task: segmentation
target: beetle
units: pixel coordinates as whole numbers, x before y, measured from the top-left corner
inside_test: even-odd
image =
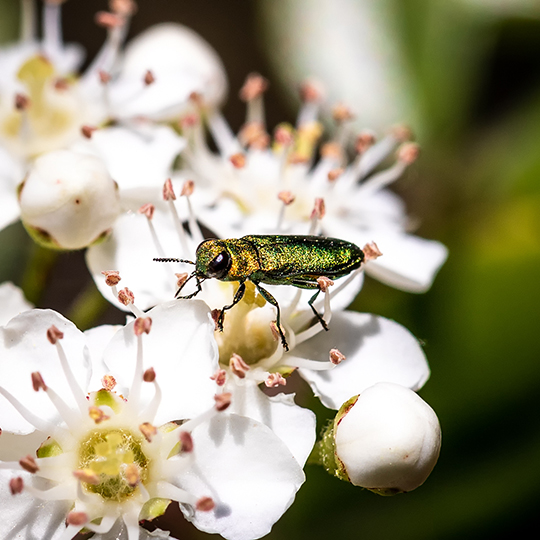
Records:
[[[322,276],[332,279],[343,277],[361,266],[365,259],[364,251],[351,242],[329,237],[289,235],[248,235],[241,238],[225,239],[208,239],[201,242],[196,251],[196,262],[172,258],[156,258],[155,261],[168,262],[182,262],[195,265],[195,270],[177,291],[175,298],[190,299],[202,291],[201,282],[213,278],[223,281],[236,281],[240,283],[231,304],[223,307],[217,321],[217,328],[222,332],[225,312],[235,306],[242,298],[245,292],[245,281],[251,281],[265,300],[277,309],[276,323],[284,349],[289,350],[287,342],[280,323],[280,308],[278,302],[268,291],[261,287],[261,283],[272,285],[290,285],[304,289],[318,289],[308,303],[313,312],[326,331],[328,326],[313,304],[321,291],[317,279]],[[178,296],[186,284],[192,278],[196,279],[197,287],[195,292],[186,296]]]

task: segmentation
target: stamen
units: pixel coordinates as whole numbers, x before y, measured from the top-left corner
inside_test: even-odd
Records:
[[[215,504],[212,498],[208,497],[202,497],[197,501],[196,505],[196,509],[199,511],[207,512],[212,510],[215,508]]]
[[[20,40],[23,42],[31,42],[35,40],[36,34],[36,19],[35,0],[22,0],[21,12]]]
[[[12,495],[16,495],[22,493],[22,492],[24,488],[24,482],[22,478],[21,477],[18,477],[10,479],[9,485],[10,491]]]
[[[40,390],[47,391],[47,387],[40,373],[38,372],[32,372],[31,375],[32,384],[34,391],[38,392]]]
[[[265,385],[270,388],[276,387],[282,385],[284,387],[287,383],[286,379],[280,374],[276,372],[277,373],[270,373],[270,374],[265,381]]]
[[[164,184],[163,191],[163,198],[168,204],[179,239],[182,249],[184,253],[189,253],[189,247],[186,233],[177,211],[174,201],[176,198],[170,177]]]
[[[62,40],[61,11],[61,2],[55,1],[46,1],[43,10],[43,24],[42,24],[44,35],[44,50],[46,54],[51,57],[55,57],[62,49]]]
[[[96,127],[87,125],[83,125],[81,128],[81,133],[85,138],[90,139],[92,138],[92,134],[99,128]]]
[[[139,483],[140,479],[139,468],[135,463],[131,463],[126,466],[124,471],[125,477],[127,482],[129,486],[134,487]]]
[[[125,17],[133,16],[136,13],[138,8],[136,2],[132,0],[109,0],[109,7],[113,12]]]
[[[181,445],[181,449],[179,450],[183,453],[191,453],[193,450],[194,446],[192,437],[190,433],[186,431],[181,430],[179,434],[179,438]]]
[[[325,276],[320,276],[317,280],[318,285],[320,290],[325,293],[334,283],[331,279]]]
[[[39,468],[34,457],[30,455],[28,455],[25,457],[20,459],[19,461],[19,465],[26,471],[32,474],[34,474],[39,471]]]
[[[216,395],[215,394],[214,399],[216,403],[215,407],[217,411],[221,412],[225,410],[229,407],[231,403],[232,395],[231,393],[221,393]]]
[[[404,143],[399,147],[397,155],[399,160],[403,162],[407,165],[409,165],[416,161],[418,157],[420,152],[420,148],[418,144],[408,142],[410,143]]]
[[[161,403],[162,397],[162,392],[160,387],[156,379],[155,372],[153,368],[149,368],[144,372],[143,377],[143,382],[149,382],[154,384],[154,395],[147,407],[139,417],[146,419],[151,422],[153,421],[159,409]]]
[[[153,71],[147,70],[144,77],[144,83],[147,87],[155,82],[155,78],[152,72]]]
[[[156,374],[154,368],[149,368],[144,372],[143,377],[143,381],[146,382],[154,382],[156,377]]]
[[[283,224],[285,212],[286,207],[293,203],[295,200],[295,196],[289,191],[285,190],[278,193],[278,198],[283,204],[280,209],[280,210],[276,227],[276,230],[279,231],[281,230]]]
[[[127,403],[129,408],[134,411],[138,411],[141,386],[143,379],[143,347],[142,332],[135,327],[136,321],[134,322],[134,331],[137,341],[136,361],[135,366],[134,374],[128,398],[129,398]],[[143,323],[137,323],[140,325]]]
[[[111,392],[115,387],[117,383],[116,382],[115,378],[111,375],[105,375],[101,380],[103,388],[108,391]]]
[[[317,319],[316,322],[310,327],[296,335],[296,346],[319,333],[323,328],[322,324]],[[330,305],[330,296],[329,289],[327,286],[324,291],[324,307],[323,318],[328,325],[332,317],[332,313]],[[329,279],[323,277],[323,280]],[[306,312],[305,317],[308,313]]]
[[[300,110],[297,119],[297,128],[316,121],[320,105],[323,99],[323,90],[321,85],[317,81],[311,80],[305,80],[300,87],[300,96],[303,102],[303,105]]]
[[[89,415],[92,420],[97,424],[98,424],[106,420],[110,419],[110,417],[104,413],[102,409],[96,406],[92,405],[89,408]]]
[[[19,111],[25,111],[30,106],[31,102],[30,103],[30,98],[24,94],[18,92],[15,96],[14,104],[15,108]]]
[[[365,262],[367,262],[371,260],[374,260],[383,255],[382,253],[375,242],[371,242],[366,244],[365,244],[363,248],[362,249],[364,253],[365,258]]]
[[[193,180],[186,180],[183,185],[181,191],[180,196],[185,196],[188,208],[188,221],[189,227],[194,243],[198,245],[202,242],[204,238],[200,227],[195,216],[192,205],[190,197],[194,191],[195,184]]]
[[[329,351],[329,358],[331,363],[337,365],[347,358],[342,354],[339,350],[334,348]]]
[[[104,271],[100,272],[106,277],[106,283],[107,285],[112,287],[117,285],[121,279],[120,274],[119,276],[119,271],[114,270],[112,271]]]
[[[218,386],[224,386],[227,376],[227,372],[223,369],[218,369],[215,374],[210,377],[210,379],[215,381]]]
[[[76,511],[72,511],[67,515],[66,522],[67,525],[78,526],[80,527],[85,525],[89,521],[89,517],[86,512]]]
[[[250,369],[249,364],[248,366],[239,354],[233,353],[231,357],[229,362],[229,366],[231,370],[235,375],[241,379],[245,378],[246,374]]]
[[[240,98],[247,103],[247,111],[246,122],[258,122],[264,126],[265,119],[263,95],[268,87],[268,80],[256,73],[251,73],[247,78],[240,92]]]
[[[359,133],[356,139],[355,144],[355,149],[357,153],[361,155],[374,145],[376,141],[375,134],[370,131],[364,131]]]
[[[112,289],[113,294],[117,297],[118,301],[130,309],[137,318],[144,317],[144,313],[138,308],[134,304],[134,296],[133,292],[126,287],[118,292],[115,286],[113,286]]]
[[[136,336],[140,336],[144,333],[149,334],[151,329],[152,323],[152,319],[149,317],[138,317],[134,322],[134,332]],[[155,378],[155,372],[154,375]]]
[[[117,515],[105,515],[101,520],[101,524],[87,523],[84,527],[97,534],[103,534],[109,532],[117,519]]]
[[[240,169],[245,167],[246,165],[246,158],[245,154],[241,153],[237,153],[230,156],[229,160],[231,163],[236,169]]]
[[[100,476],[90,469],[79,469],[74,471],[73,472],[73,476],[81,482],[93,485],[99,485],[100,481]]]
[[[320,219],[321,221],[325,214],[325,204],[323,198],[316,198],[315,200],[314,207],[311,214],[310,219],[310,224],[309,235],[315,235]]]

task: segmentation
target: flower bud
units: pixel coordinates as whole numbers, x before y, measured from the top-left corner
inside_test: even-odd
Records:
[[[22,222],[32,237],[39,243],[49,248],[73,250],[83,248],[103,238],[109,231],[120,211],[119,199],[117,185],[110,176],[103,162],[95,156],[84,153],[64,150],[50,152],[38,157],[19,190],[19,200]]]
[[[351,399],[339,411],[334,424],[334,437],[336,462],[340,475],[354,484],[384,495],[410,491],[420,486],[427,478],[434,467],[439,455],[441,440],[440,426],[435,412],[412,390],[394,383],[378,383],[365,390],[361,395]]]

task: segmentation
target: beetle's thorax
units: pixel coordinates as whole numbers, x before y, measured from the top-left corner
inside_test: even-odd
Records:
[[[222,281],[243,281],[257,271],[260,267],[257,249],[249,242],[242,239],[226,239],[227,249],[230,254],[232,262],[231,266],[227,275]]]

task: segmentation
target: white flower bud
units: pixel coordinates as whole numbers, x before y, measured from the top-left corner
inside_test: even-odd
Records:
[[[354,484],[384,494],[410,491],[420,486],[428,477],[435,465],[439,455],[441,440],[441,431],[437,416],[431,407],[410,389],[394,383],[378,383],[365,390],[354,402],[352,399],[335,429],[335,454],[343,468],[341,472]]]
[[[103,162],[95,156],[86,153],[63,150],[58,150],[43,155],[37,158],[27,177],[20,187],[19,200],[23,224],[36,241],[50,248],[74,250],[83,248],[99,240],[108,233],[120,210],[117,185],[110,176]]]

